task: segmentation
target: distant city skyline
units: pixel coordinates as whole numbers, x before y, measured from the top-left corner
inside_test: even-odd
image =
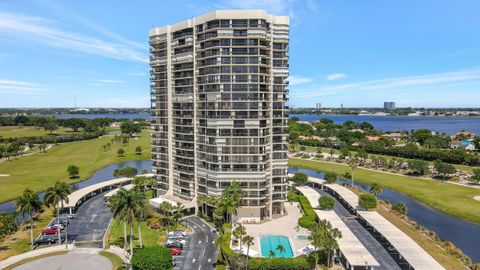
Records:
[[[480,18],[477,13],[480,8],[480,1],[466,0],[460,4],[449,1],[414,1],[388,2],[376,0],[369,3],[354,1],[275,0],[259,1],[250,0],[238,1],[230,0],[208,1],[191,0],[170,2],[148,1],[142,5],[132,2],[101,1],[92,10],[90,2],[82,1],[0,1],[0,107],[74,107],[75,96],[77,107],[149,107],[148,29],[154,26],[170,24],[216,9],[262,9],[276,15],[287,15],[291,16],[290,69],[290,107],[304,107],[315,106],[315,100],[321,100],[322,107],[338,107],[342,103],[347,107],[379,107],[387,100],[395,100],[398,107],[425,107],[429,108],[464,107],[478,107],[480,103],[480,28]]]

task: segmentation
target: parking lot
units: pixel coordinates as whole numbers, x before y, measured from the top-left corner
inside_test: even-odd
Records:
[[[178,256],[174,256],[175,262],[175,269],[192,270],[210,270],[215,269],[214,263],[215,264],[218,251],[214,244],[215,235],[212,231],[212,228],[204,221],[198,217],[192,216],[184,219],[189,227],[194,231],[186,238],[186,242],[183,249],[182,254]]]

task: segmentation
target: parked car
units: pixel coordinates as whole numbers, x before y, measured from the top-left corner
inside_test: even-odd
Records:
[[[48,227],[50,228],[60,228],[62,231],[64,229],[64,225],[60,224],[53,224]]]
[[[50,235],[41,235],[34,243],[35,245],[39,245],[54,244],[57,242],[58,238],[53,237]]]
[[[166,242],[167,243],[178,242],[184,245],[186,244],[186,240],[185,240],[181,238],[168,238]]]
[[[59,230],[58,228],[47,228],[43,230],[42,233],[44,235],[49,235],[56,234],[60,231]]]
[[[165,247],[170,248],[175,248],[183,250],[183,244],[179,242],[169,242],[171,243],[167,243],[166,242]]]
[[[61,219],[63,217],[65,217],[69,219],[74,219],[75,215],[73,214],[62,214],[60,215]]]
[[[182,250],[177,248],[170,248],[171,254],[173,256],[177,256],[182,254]]]
[[[173,232],[169,232],[168,236],[170,237],[171,236],[181,236],[185,238],[186,237],[188,237],[188,234],[184,231],[171,231]]]

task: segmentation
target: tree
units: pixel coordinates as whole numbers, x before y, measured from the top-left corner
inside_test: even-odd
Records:
[[[46,131],[49,131],[50,134],[54,134],[52,133],[58,129],[58,126],[55,120],[50,120],[43,126]]]
[[[328,196],[321,196],[318,201],[319,203],[319,208],[322,210],[329,210],[333,209],[335,202],[336,201],[332,198]]]
[[[372,185],[371,183],[370,189],[370,193],[376,196],[380,195],[382,193],[383,189],[382,185],[377,183],[373,183]]]
[[[337,174],[333,172],[327,172],[324,177],[324,179],[327,183],[331,184],[336,182],[337,180]]]
[[[56,211],[57,217],[57,223],[60,224],[60,209],[63,208],[64,202],[67,203],[69,202],[68,196],[71,192],[68,185],[64,182],[56,182],[54,186],[50,187],[46,190],[44,200],[45,200],[45,204],[49,206],[53,206]],[[61,234],[59,229],[58,234],[59,246],[61,243]],[[67,238],[65,243],[69,244],[68,243]]]
[[[246,263],[246,269],[248,269],[248,265],[249,253],[250,247],[254,245],[254,238],[252,236],[248,235],[247,235],[243,237],[243,242],[247,247],[247,251],[246,256],[247,254]]]
[[[243,238],[246,234],[246,230],[244,226],[240,224],[234,230],[232,234],[239,242],[240,251],[241,250],[243,249],[242,240]]]
[[[408,209],[406,205],[402,202],[398,201],[392,207],[392,211],[400,215],[407,215]]]
[[[279,244],[279,246],[278,244],[275,250],[279,252],[281,254],[285,253],[286,251],[285,247],[283,245]]]
[[[354,157],[352,159],[351,157],[348,163],[349,167],[350,165],[351,171],[351,184],[353,188],[354,184],[354,171],[358,166],[358,159]]]
[[[81,128],[85,126],[85,124],[83,120],[79,118],[70,118],[65,121],[65,127],[71,128],[74,132],[77,132],[79,128]]]
[[[427,161],[414,159],[415,160],[409,160],[408,162],[408,166],[412,173],[419,175],[424,175],[429,172],[429,165]]]
[[[134,189],[127,190],[121,187],[116,194],[110,199],[110,208],[114,218],[125,222],[129,225],[130,229],[130,234],[129,238],[130,246],[130,254],[133,254],[133,221],[138,220],[139,212],[143,210],[145,203],[145,194]]]
[[[216,209],[214,213],[215,217],[220,225],[225,221],[227,222],[231,220],[231,216],[237,214],[237,209],[240,205],[243,198],[243,192],[240,188],[239,182],[234,180],[231,185],[222,191],[222,194],[218,200],[216,205]],[[228,216],[226,220],[224,219],[225,215]]]
[[[33,250],[34,246],[33,231],[34,224],[33,223],[34,216],[33,218],[34,213],[38,213],[42,207],[42,202],[41,202],[38,194],[29,189],[26,189],[21,196],[16,199],[15,203],[16,207],[16,211],[22,215],[25,220],[25,214],[28,214],[30,222],[30,231],[31,249]]]
[[[142,150],[141,146],[137,146],[135,149],[136,156],[137,155],[141,155],[142,154]]]
[[[95,122],[91,121],[86,121],[85,124],[84,128],[85,132],[95,132],[99,130],[99,128],[97,124]]]
[[[371,194],[363,194],[359,196],[359,206],[364,209],[366,210],[370,210],[376,208],[377,204],[377,200],[375,196]]]
[[[306,185],[304,184],[308,183],[308,175],[302,172],[296,172],[293,177],[292,180],[292,181],[298,185]]]
[[[120,127],[121,131],[122,134],[126,134],[130,136],[130,138],[133,134],[142,132],[141,131],[141,126],[138,124],[136,124],[132,121],[126,121],[122,123]]]
[[[437,172],[442,175],[442,180],[444,180],[448,179],[448,176],[457,172],[456,168],[452,165],[444,162],[439,161],[435,161],[434,164],[434,166]]]
[[[146,247],[142,249],[136,249],[132,256],[131,263],[134,270],[153,270],[164,269],[168,270],[173,269],[174,265],[172,256],[169,249],[163,247],[157,246],[153,246],[149,247]]]
[[[480,183],[480,169],[473,169],[473,173],[470,179],[477,182],[478,183]]]
[[[0,238],[1,238],[9,234],[16,232],[18,228],[17,220],[18,214],[14,212],[12,213],[0,213]]]
[[[78,166],[74,165],[69,165],[67,169],[70,180],[71,179],[77,178],[79,174],[79,170],[80,170]]]
[[[137,175],[138,171],[136,168],[127,166],[125,167],[119,168],[114,170],[113,175],[113,176],[118,178],[123,177],[131,178]]]
[[[21,116],[16,116],[13,121],[14,121],[15,125],[20,125],[18,126],[23,125],[21,126],[25,125],[30,122],[30,120],[27,116],[19,115]]]
[[[117,150],[117,156],[120,157],[124,157],[125,152],[124,149],[120,148]]]
[[[338,249],[338,244],[337,239],[341,238],[342,236],[341,232],[337,228],[333,228],[330,222],[326,220],[321,220],[312,227],[311,232],[309,239],[314,247],[316,253],[318,249],[323,251],[327,259],[326,263],[328,267],[330,264],[330,259],[332,255],[333,250]],[[315,265],[319,264],[318,263],[319,256],[312,256],[315,260]]]

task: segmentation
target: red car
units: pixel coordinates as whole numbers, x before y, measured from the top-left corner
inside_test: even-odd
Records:
[[[42,232],[42,234],[46,235],[57,234],[59,232],[59,228],[53,228],[49,229],[44,229]]]
[[[172,255],[174,256],[181,255],[182,252],[183,251],[177,248],[170,248],[171,254]]]

